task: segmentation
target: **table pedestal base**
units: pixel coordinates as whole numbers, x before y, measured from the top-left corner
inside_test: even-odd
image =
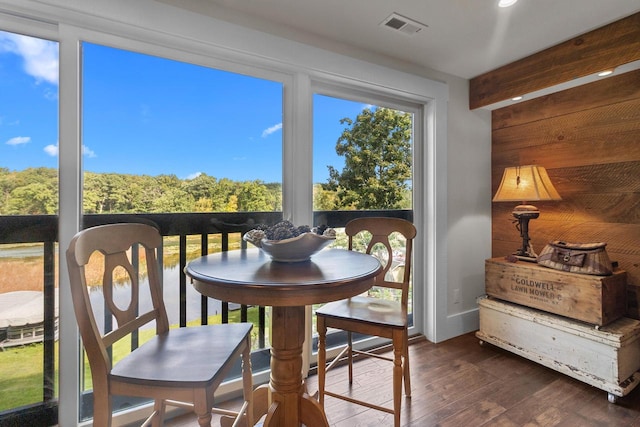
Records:
[[[273,307],[272,311],[271,346],[271,372],[270,389],[273,402],[270,406],[264,424],[266,426],[298,427],[302,424],[309,427],[322,426],[328,426],[328,422],[322,408],[317,401],[307,394],[303,383],[302,372],[302,353],[305,337],[305,306],[295,306],[293,307]]]
[[[305,337],[305,306],[295,306],[293,307],[273,307],[271,325],[271,373],[270,384],[257,387],[253,394],[254,420],[260,420],[265,414],[264,427],[299,427],[303,425],[307,427],[328,427],[329,425],[323,409],[314,397],[307,395],[302,376],[302,353]],[[227,425],[226,420],[222,425]]]

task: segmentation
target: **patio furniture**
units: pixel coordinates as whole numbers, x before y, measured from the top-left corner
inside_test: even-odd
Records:
[[[410,222],[401,219],[371,217],[352,220],[344,228],[348,238],[348,248],[353,251],[356,236],[363,237],[359,233],[367,232],[371,234],[366,247],[366,253],[382,254],[383,270],[377,277],[374,287],[397,289],[400,294],[399,300],[390,300],[369,296],[358,296],[326,304],[316,311],[319,338],[318,351],[318,393],[320,405],[324,405],[325,395],[393,414],[395,427],[400,426],[401,397],[403,379],[406,397],[410,397],[411,393],[408,345],[408,334],[407,307],[411,272],[412,244],[417,229]],[[346,355],[349,366],[349,385],[353,383],[353,353],[363,356],[369,356],[393,362],[393,409],[326,390],[326,372]],[[352,337],[353,333],[375,336],[391,339],[393,347],[393,358],[388,358],[369,351],[358,351],[353,348]],[[326,336],[328,327],[347,331],[347,344],[333,361],[327,365],[326,356]],[[395,233],[401,235],[406,241],[403,252],[394,251],[389,238]],[[404,258],[404,263],[397,266],[393,259],[398,255]],[[400,282],[395,282],[395,273],[400,273]]]
[[[151,421],[153,426],[162,426],[166,404],[190,408],[197,414],[199,426],[210,426],[212,412],[230,414],[227,410],[213,408],[214,392],[226,377],[237,360],[242,356],[244,403],[239,413],[232,413],[236,418],[236,425],[243,421],[252,426],[252,380],[250,362],[250,333],[253,325],[246,323],[190,327],[170,329],[160,287],[159,270],[156,252],[162,245],[162,238],[157,230],[149,225],[121,223],[94,227],[79,232],[72,240],[66,253],[75,313],[91,369],[94,399],[93,425],[99,427],[110,426],[112,418],[112,395],[136,396],[155,400],[154,411],[147,421]],[[102,282],[96,287],[104,292],[105,306],[115,319],[113,331],[99,331],[89,297],[89,285],[87,275],[90,261],[93,269],[97,265],[103,267]],[[140,330],[144,325],[155,326],[155,335],[118,361],[112,345]],[[126,308],[113,301],[114,276],[118,274],[126,275],[131,282],[131,300]],[[149,312],[138,313],[138,295],[146,287],[141,285],[140,275],[147,278],[153,306]],[[136,257],[138,245],[145,250]]]

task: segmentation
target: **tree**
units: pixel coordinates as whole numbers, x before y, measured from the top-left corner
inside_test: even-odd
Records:
[[[122,213],[232,212],[243,211],[278,211],[282,209],[282,187],[280,183],[264,183],[258,180],[241,182],[223,178],[218,180],[214,177],[203,174],[193,179],[182,180],[172,173],[155,176],[111,173],[96,173],[85,170],[83,188],[83,214]],[[52,168],[28,168],[22,171],[12,171],[0,166],[0,215],[24,215],[53,214],[58,213],[58,183],[57,170]]]
[[[384,108],[367,109],[358,115],[355,121],[344,117],[339,123],[347,125],[336,144],[336,153],[345,158],[345,166],[341,173],[331,166],[328,167],[330,176],[328,182],[327,189],[337,191],[337,209],[397,209],[409,207],[404,196],[410,187],[411,171],[411,148],[412,114]]]
[[[337,195],[335,191],[325,189],[326,185],[320,184],[314,184],[313,189],[313,207],[314,211],[322,211],[335,210],[337,203]]]
[[[30,215],[47,214],[51,215],[57,213],[57,208],[58,202],[56,189],[43,183],[32,183],[16,188],[11,192],[7,210],[9,214],[23,214]]]
[[[237,193],[238,211],[244,212],[271,211],[272,206],[269,202],[270,196],[267,188],[260,180],[255,180],[253,181],[245,181],[240,184],[240,187]]]

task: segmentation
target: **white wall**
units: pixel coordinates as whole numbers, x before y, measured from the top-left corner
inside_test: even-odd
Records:
[[[392,68],[446,83],[449,89],[447,117],[446,191],[447,195],[446,244],[442,249],[447,255],[441,260],[446,263],[447,282],[444,286],[446,290],[444,297],[437,302],[446,306],[445,320],[438,322],[433,339],[437,342],[479,329],[477,298],[485,293],[484,278],[484,260],[491,257],[491,110],[485,109],[469,110],[469,80],[432,70],[401,63],[394,59],[373,56],[369,53],[351,52],[354,56]]]
[[[442,336],[447,338],[478,329],[477,297],[485,294],[484,277],[484,260],[491,257],[491,112],[486,110],[468,111],[468,81],[453,78],[448,80],[450,91],[448,136],[447,187],[447,209],[448,269],[447,303],[449,318],[446,327],[446,331],[442,331]]]

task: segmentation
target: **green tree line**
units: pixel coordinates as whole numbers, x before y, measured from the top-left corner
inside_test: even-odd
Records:
[[[221,179],[202,174],[192,179],[181,179],[174,175],[161,175],[155,176],[127,174],[85,172],[83,191],[83,212],[89,214],[115,213],[210,212],[272,211],[282,211],[282,192],[280,183],[265,183],[259,180],[247,181],[233,181],[225,178]],[[15,171],[0,167],[0,215],[35,214],[58,214],[58,177],[57,170],[53,168],[38,167]]]
[[[314,185],[314,210],[411,209],[411,144],[412,122],[411,114],[385,108],[365,108],[355,119],[345,118],[339,122],[346,126],[336,143],[336,153],[345,158],[345,167],[340,171],[328,165],[329,178],[327,183]],[[110,173],[97,173],[86,171],[84,175],[83,210],[85,214],[130,213],[230,212],[282,211],[282,189],[280,183],[266,183],[260,180],[238,181],[201,174],[193,179],[181,179],[172,174],[154,176]],[[58,174],[55,168],[37,167],[16,171],[0,166],[0,215],[58,214]]]

